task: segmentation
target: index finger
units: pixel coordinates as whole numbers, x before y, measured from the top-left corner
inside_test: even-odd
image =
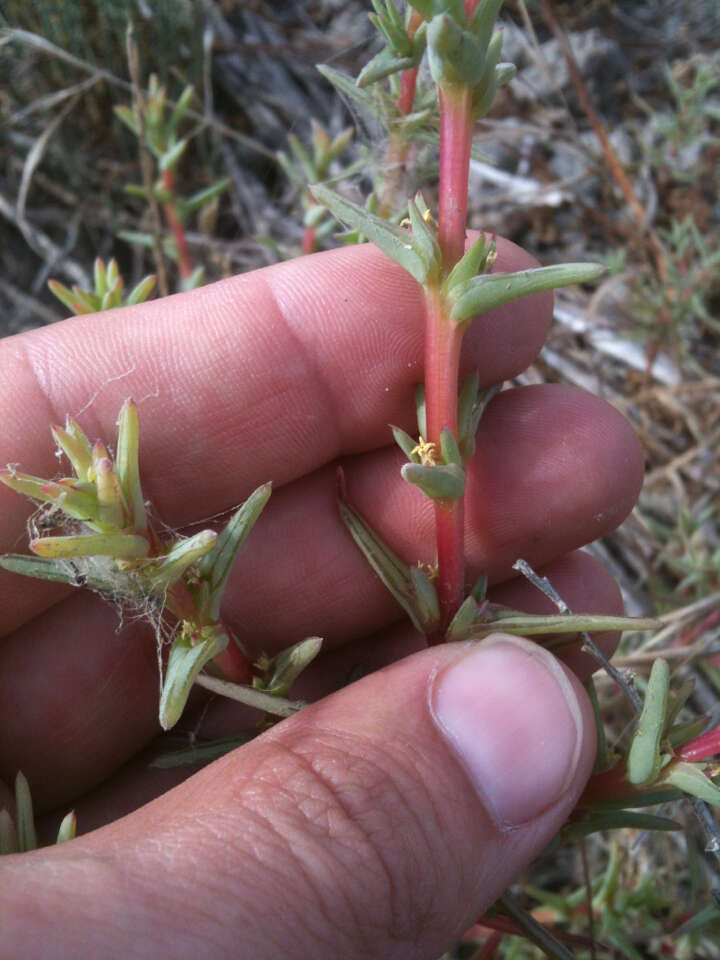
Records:
[[[162,300],[97,315],[84,316],[0,342],[0,381],[6,386],[0,397],[0,463],[19,462],[25,472],[49,477],[58,473],[48,427],[69,415],[78,417],[89,436],[113,442],[119,407],[131,395],[139,403],[141,420],[141,468],[145,493],[165,522],[177,527],[228,509],[264,480],[284,484],[342,455],[373,449],[389,441],[388,422],[412,426],[412,385],[423,379],[423,316],[421,292],[415,281],[373,247],[366,244],[291,261]],[[466,339],[466,360],[488,384],[514,375],[530,363],[543,340],[550,317],[551,297],[540,295],[494,311],[477,323]],[[0,486],[0,550],[22,550],[24,514],[16,494]],[[25,618],[18,579],[2,573],[0,583],[7,599],[3,630]],[[499,240],[497,270],[525,269],[535,262],[516,245]]]

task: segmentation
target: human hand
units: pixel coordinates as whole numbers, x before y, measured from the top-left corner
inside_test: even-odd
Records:
[[[130,815],[66,845],[0,861],[0,956],[57,957],[435,958],[486,909],[563,824],[592,769],[595,727],[577,677],[538,647],[518,639],[424,649],[343,529],[335,507],[335,466],[343,459],[353,502],[403,557],[431,557],[432,513],[423,497],[401,481],[387,423],[412,429],[411,386],[422,378],[421,299],[415,283],[370,246],[306,258],[137,308],[72,320],[0,343],[2,379],[0,457],[40,476],[56,473],[47,426],[77,414],[90,437],[112,438],[119,405],[130,394],[140,403],[143,487],[160,519],[179,529],[226,510],[268,478],[276,490],[236,565],[227,593],[226,621],[255,650],[273,652],[310,633],[324,636],[327,651],[296,692],[311,699],[338,687],[355,667],[367,671],[393,664],[314,704]],[[1,573],[0,774],[7,784],[23,768],[41,813],[76,805],[81,833],[137,807],[178,779],[178,773],[150,770],[138,755],[157,734],[157,665],[153,635],[135,622],[117,632],[117,612],[92,595]],[[546,610],[528,584],[511,578],[511,563],[520,555],[543,570],[574,609],[619,613],[618,589],[591,557],[573,551],[616,526],[633,505],[643,467],[634,436],[616,412],[593,397],[564,387],[540,386],[502,393],[484,416],[468,484],[469,574],[490,573],[493,599],[533,612]],[[550,297],[536,296],[493,312],[474,324],[464,341],[466,368],[478,367],[485,385],[514,376],[533,361],[550,320]],[[202,737],[234,733],[248,716],[233,704],[202,701],[194,706]],[[25,520],[17,495],[0,487],[0,550],[21,550]],[[523,269],[530,258],[512,245],[500,243],[497,269]],[[577,652],[565,658],[584,676],[590,667]]]

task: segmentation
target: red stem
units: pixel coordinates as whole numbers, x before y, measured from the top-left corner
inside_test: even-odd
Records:
[[[462,335],[449,316],[444,298],[437,287],[428,287],[426,291],[425,383],[426,395],[427,439],[439,450],[441,430],[448,428],[457,440],[457,410],[459,358]],[[464,522],[463,498],[455,500],[435,503],[436,534],[438,569],[437,588],[441,611],[440,637],[432,638],[439,641],[464,598]]]
[[[192,260],[190,255],[184,228],[177,215],[174,202],[171,201],[163,205],[166,221],[176,241],[180,274],[183,279],[189,278],[192,274],[193,270]],[[164,186],[173,198],[175,194],[175,188],[173,171],[163,171],[162,177]]]
[[[445,268],[450,269],[464,254],[470,156],[473,130],[472,117],[472,91],[466,86],[447,86],[438,86],[440,112],[439,241],[443,253]]]

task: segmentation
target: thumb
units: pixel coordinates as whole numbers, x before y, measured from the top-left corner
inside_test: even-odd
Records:
[[[74,842],[19,857],[5,857],[0,875],[0,956],[203,958],[350,960],[435,958],[478,919],[563,824],[590,773],[595,748],[591,708],[577,679],[546,651],[522,639],[497,634],[480,644],[453,644],[426,650],[368,677],[318,703],[217,762],[136,813]],[[57,916],[71,917],[74,923],[57,925]]]

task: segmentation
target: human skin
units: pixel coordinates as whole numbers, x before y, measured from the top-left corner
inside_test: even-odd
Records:
[[[76,807],[81,836],[69,844],[0,860],[0,957],[409,958],[437,957],[479,917],[563,824],[593,767],[594,733],[589,705],[579,682],[592,668],[585,656],[570,650],[563,665],[531,643],[511,640],[425,648],[350,540],[335,510],[335,469],[344,464],[351,501],[407,561],[433,558],[433,520],[426,500],[399,478],[400,453],[390,445],[389,422],[413,432],[412,385],[422,379],[422,299],[416,284],[371,246],[315,255],[149,304],[72,320],[0,342],[0,460],[42,477],[58,473],[48,427],[76,415],[89,436],[112,442],[121,402],[130,395],[140,404],[142,485],[157,517],[179,530],[226,511],[270,478],[275,492],[235,565],[223,614],[253,651],[274,652],[310,633],[325,637],[324,654],[293,691],[317,703],[198,773],[146,769],[157,735],[157,663],[153,634],[135,621],[117,630],[117,612],[93,595],[0,572],[0,779],[0,805],[19,767],[30,780],[37,811],[56,827],[59,812]],[[470,578],[489,571],[492,598],[531,612],[547,610],[546,601],[513,575],[511,563],[521,555],[548,576],[574,610],[620,613],[619,591],[606,572],[578,548],[612,530],[632,508],[642,477],[642,457],[630,428],[613,409],[590,395],[559,385],[505,391],[491,403],[480,425],[476,456],[469,466],[466,550]],[[540,294],[491,312],[473,324],[464,341],[463,368],[477,368],[485,385],[509,379],[533,361],[547,332],[552,298]],[[243,707],[196,696],[181,730],[222,737],[256,721]],[[18,495],[0,486],[0,551],[21,551],[27,512]],[[500,240],[497,270],[519,270],[535,264],[521,249]],[[331,693],[358,672],[363,679]]]

